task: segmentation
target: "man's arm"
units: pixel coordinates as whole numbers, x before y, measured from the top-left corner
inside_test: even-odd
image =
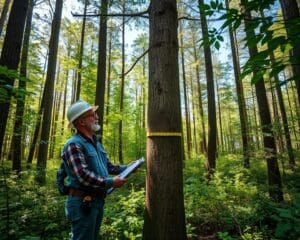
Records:
[[[109,177],[105,178],[97,175],[92,171],[89,170],[85,159],[84,155],[80,146],[74,143],[71,143],[66,149],[63,155],[63,157],[72,174],[77,178],[80,183],[86,186],[88,186],[98,188],[96,187],[105,188],[109,188],[113,186],[113,178]]]

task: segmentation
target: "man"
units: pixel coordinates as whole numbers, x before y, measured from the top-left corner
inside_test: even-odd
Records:
[[[112,187],[119,188],[127,181],[117,176],[111,178],[109,174],[117,175],[127,167],[122,165],[118,166],[108,162],[107,154],[94,133],[100,129],[98,122],[98,117],[96,113],[98,106],[90,106],[86,101],[79,100],[71,105],[68,110],[67,115],[69,122],[69,126],[76,128],[77,133],[66,142],[61,155],[64,169],[68,178],[67,185],[68,196],[66,202],[66,216],[71,221],[72,235],[72,240],[95,240],[99,239],[99,235],[100,227],[103,215],[103,207],[107,189]],[[64,173],[60,173],[62,177]]]

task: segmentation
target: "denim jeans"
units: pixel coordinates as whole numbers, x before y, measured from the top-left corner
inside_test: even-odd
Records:
[[[88,214],[83,212],[81,208],[82,198],[75,196],[68,196],[66,202],[65,210],[67,218],[70,220],[71,224],[72,235],[71,240],[100,240],[99,231],[100,233],[100,227],[103,216],[104,199],[98,198],[93,199],[91,206],[91,210]]]

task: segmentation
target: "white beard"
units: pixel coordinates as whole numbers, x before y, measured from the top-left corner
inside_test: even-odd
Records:
[[[101,128],[102,127],[98,124],[95,124],[95,123],[91,125],[91,130],[95,132],[99,131]]]

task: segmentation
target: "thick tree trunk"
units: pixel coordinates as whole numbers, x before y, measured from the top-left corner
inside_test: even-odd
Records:
[[[44,101],[42,122],[41,137],[37,159],[37,174],[36,179],[38,183],[45,184],[45,173],[47,161],[47,157],[49,142],[49,137],[51,126],[51,119],[53,104],[53,100],[54,88],[56,65],[57,61],[58,45],[59,36],[61,21],[62,10],[63,4],[63,0],[56,0],[55,12],[52,23],[51,33],[49,45],[49,55],[47,73],[44,91],[45,100]]]
[[[214,80],[212,62],[210,46],[205,43],[204,49],[205,65],[206,71],[207,87],[208,109],[208,140],[207,157],[206,168],[209,174],[212,174],[216,166],[216,148],[217,142],[216,144],[217,135],[216,112],[215,93]],[[200,9],[201,26],[202,30],[203,39],[208,39],[208,30],[206,18],[203,8],[199,7]],[[199,0],[199,6],[204,5],[204,0]]]
[[[4,41],[0,59],[0,66],[5,67],[11,70],[17,70],[19,63],[24,30],[27,11],[28,5],[29,0],[15,0],[13,3],[8,21],[6,33]],[[0,74],[0,87],[2,94],[0,104],[0,110],[1,108],[0,117],[0,157],[2,150],[3,142],[8,118],[8,114],[10,106],[10,102],[12,94],[12,90],[14,83],[15,78]]]
[[[176,0],[152,0],[150,6],[150,27],[149,62],[148,126],[147,153],[146,205],[144,223],[143,239],[148,240],[168,240],[179,239],[183,240],[187,239],[186,233],[183,194],[183,175],[182,171],[183,161],[182,142],[181,138],[182,130],[180,103],[179,72],[178,67],[178,49],[177,28],[178,24],[177,17]]]
[[[16,115],[14,126],[14,130],[12,143],[14,144],[12,154],[13,165],[11,168],[19,173],[21,172],[21,164],[23,144],[22,138],[23,128],[23,119],[25,104],[25,95],[21,95],[17,100]],[[27,77],[27,64],[29,44],[30,36],[32,21],[34,2],[34,0],[29,0],[29,4],[28,8],[25,31],[21,56],[20,76]],[[24,91],[26,90],[26,80],[19,80],[19,90]]]
[[[97,75],[96,92],[95,105],[98,105],[99,107],[97,111],[99,119],[98,122],[101,127],[99,131],[99,135],[101,140],[102,140],[103,134],[103,130],[104,108],[105,93],[106,81],[106,59],[107,37],[107,19],[106,15],[108,10],[108,4],[107,0],[102,0],[101,3],[101,11],[102,15],[100,17],[99,39],[98,46],[98,58]]]
[[[265,153],[265,157],[267,161],[268,176],[269,190],[269,194],[272,199],[279,202],[283,200],[283,195],[282,188],[281,177],[278,165],[276,147],[274,136],[272,129],[272,125],[270,112],[265,87],[264,80],[263,78],[255,83],[255,87],[260,118],[262,131],[263,135],[263,141]],[[252,18],[251,13],[247,10],[247,6],[248,0],[242,0],[241,3],[245,10],[245,24],[246,36],[249,38],[255,34],[253,29],[249,26]],[[250,57],[255,56],[258,52],[256,45],[255,47],[248,46],[249,50]],[[253,69],[254,76],[256,73],[255,69]]]

